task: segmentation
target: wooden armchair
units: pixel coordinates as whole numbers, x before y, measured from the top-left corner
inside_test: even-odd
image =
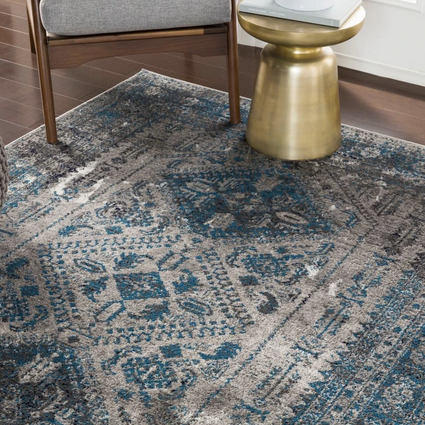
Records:
[[[235,0],[174,0],[173,4],[168,1],[158,0],[154,2],[150,0],[27,0],[27,6],[32,50],[37,55],[44,120],[46,129],[47,141],[54,144],[57,140],[57,136],[51,74],[51,69],[75,67],[88,61],[107,57],[145,53],[170,52],[174,51],[192,53],[204,56],[227,54],[230,120],[232,124],[240,123],[239,84],[236,27],[236,13]]]

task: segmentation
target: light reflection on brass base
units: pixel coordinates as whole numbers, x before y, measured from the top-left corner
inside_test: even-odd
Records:
[[[365,17],[365,9],[361,6],[338,28],[271,17],[238,11],[238,19],[243,29],[256,38],[269,43],[263,50],[247,128],[246,140],[253,148],[267,155],[288,160],[308,160],[328,156],[338,149],[341,143],[339,98],[336,60],[332,50],[329,46],[344,42],[355,36],[361,30]]]
[[[306,160],[320,158],[330,155],[339,148],[341,141],[341,127],[337,67],[335,55],[330,47],[300,48],[283,47],[269,44],[263,50],[247,127],[246,139],[250,146],[261,153],[286,160]]]

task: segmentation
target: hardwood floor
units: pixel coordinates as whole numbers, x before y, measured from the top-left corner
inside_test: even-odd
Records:
[[[148,54],[98,60],[86,64],[76,69],[54,70],[53,81],[57,114],[61,114],[73,108],[133,75],[143,68],[165,75],[221,90],[227,90],[226,57],[214,57],[206,58],[185,54]],[[342,123],[347,124],[425,145],[425,88],[382,78],[347,69],[339,68]],[[5,145],[42,124],[42,115],[39,86],[35,57],[30,51],[26,13],[25,0],[0,0],[0,135]],[[251,97],[253,90],[259,60],[260,50],[252,47],[240,46],[240,87],[242,96]]]

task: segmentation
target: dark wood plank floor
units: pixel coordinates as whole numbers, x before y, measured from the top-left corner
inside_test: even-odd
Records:
[[[57,114],[61,114],[73,108],[133,75],[143,68],[180,79],[221,90],[227,90],[226,58],[222,57],[203,58],[186,54],[149,54],[99,60],[88,63],[78,68],[54,71],[53,82]],[[343,123],[411,141],[425,145],[425,88],[382,78],[346,69],[339,68],[340,82],[341,110]],[[25,4],[25,0],[0,0],[0,136],[5,144],[10,142],[42,124],[42,115],[39,86],[35,57],[30,51]],[[240,77],[241,95],[248,97],[252,96],[259,59],[260,49],[240,45]]]

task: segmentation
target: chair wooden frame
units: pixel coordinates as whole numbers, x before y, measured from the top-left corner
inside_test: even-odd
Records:
[[[37,56],[43,112],[47,139],[48,143],[57,143],[57,134],[51,74],[51,69],[75,67],[91,60],[115,56],[145,53],[172,52],[174,51],[197,54],[201,56],[222,55],[227,54],[228,80],[230,119],[232,124],[240,123],[239,73],[236,26],[236,0],[232,0],[232,14],[230,23],[205,27],[199,27],[152,31],[69,37],[54,36],[47,33],[41,22],[39,4],[40,0],[26,0],[30,35],[31,49]]]

